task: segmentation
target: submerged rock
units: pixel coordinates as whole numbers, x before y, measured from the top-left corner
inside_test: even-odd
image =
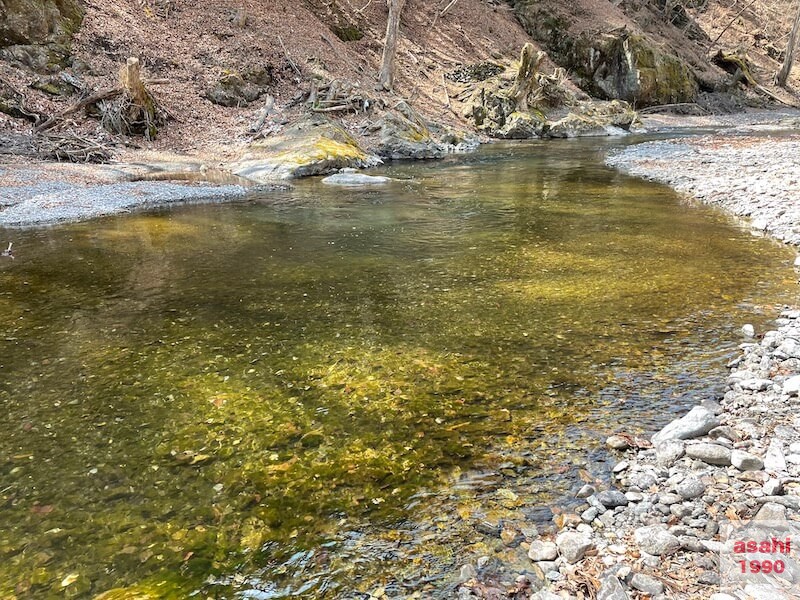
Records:
[[[393,179],[383,176],[373,176],[355,172],[355,169],[344,169],[339,173],[325,177],[321,182],[329,185],[352,186],[379,185],[389,183]]]

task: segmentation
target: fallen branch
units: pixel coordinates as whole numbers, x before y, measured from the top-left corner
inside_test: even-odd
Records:
[[[286,58],[292,68],[298,76],[302,76],[301,72],[297,66],[292,60],[289,56],[285,46],[280,35],[279,34],[278,40]]]
[[[751,2],[749,3],[734,16],[731,20],[722,30],[717,37],[713,40],[709,46],[708,50],[710,51],[714,46],[721,38],[724,33],[729,29],[744,12],[754,4],[758,0],[751,0]]]
[[[261,130],[266,120],[274,108],[274,97],[270,95],[267,95],[265,103],[260,111],[257,119],[248,129],[250,133],[256,133]]]
[[[122,88],[113,88],[115,89],[101,91],[91,95],[76,103],[61,112],[51,116],[33,129],[35,133],[40,133],[49,129],[56,125],[59,120],[69,115],[79,111],[99,102],[105,100],[109,100],[122,94]]]
[[[637,111],[641,114],[646,114],[671,111],[675,109],[688,108],[692,108],[701,111],[705,114],[712,114],[708,110],[696,103],[674,103],[672,104],[668,104],[646,107]]]

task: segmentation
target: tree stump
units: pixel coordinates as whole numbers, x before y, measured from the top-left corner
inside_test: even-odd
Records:
[[[534,46],[527,42],[522,49],[519,68],[514,82],[508,94],[508,98],[514,103],[518,112],[527,112],[529,108],[528,103],[529,96],[539,85],[537,78],[538,69],[546,54],[540,51],[535,52]]]
[[[164,123],[164,114],[155,99],[142,82],[139,59],[134,57],[129,57],[120,71],[119,76],[122,93],[120,98],[102,108],[102,122],[105,128],[113,132],[128,136],[135,135],[142,135],[148,140],[154,140],[158,131],[158,127]]]

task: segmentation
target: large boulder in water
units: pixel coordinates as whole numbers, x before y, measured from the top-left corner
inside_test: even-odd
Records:
[[[627,102],[616,101],[596,101],[579,103],[569,109],[567,114],[559,117],[558,113],[549,116],[548,126],[545,132],[546,137],[559,138],[623,135],[637,122],[637,115]]]
[[[345,168],[361,168],[378,165],[381,161],[378,157],[368,154],[342,127],[323,117],[313,116],[303,118],[292,125],[279,136],[251,143],[242,157],[228,166],[234,174],[256,181],[264,182],[337,172]]]

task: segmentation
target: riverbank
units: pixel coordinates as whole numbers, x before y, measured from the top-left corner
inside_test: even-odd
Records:
[[[532,541],[528,550],[539,580],[528,587],[548,587],[524,598],[578,598],[583,591],[594,590],[597,598],[620,600],[641,597],[721,600],[798,598],[796,572],[780,587],[762,585],[754,576],[734,581],[736,574],[722,569],[719,561],[732,563],[731,542],[746,534],[728,531],[752,519],[768,532],[790,520],[800,525],[800,358],[800,310],[786,309],[776,323],[776,330],[761,332],[744,323],[742,353],[730,362],[725,395],[717,401],[707,400],[648,439],[635,437],[622,430],[611,433],[606,444],[620,456],[611,473],[612,485],[604,490],[588,484],[576,494],[587,503],[574,514],[560,516],[554,535]],[[629,174],[669,185],[678,191],[749,220],[751,228],[794,246],[800,245],[800,185],[796,167],[800,140],[792,117],[779,123],[734,123],[727,133],[649,142],[626,148],[609,156],[606,163]],[[488,598],[481,588],[468,581],[462,588],[463,598]],[[792,525],[780,535],[795,534],[798,528]],[[787,570],[794,571],[793,559],[781,555],[790,565]]]

